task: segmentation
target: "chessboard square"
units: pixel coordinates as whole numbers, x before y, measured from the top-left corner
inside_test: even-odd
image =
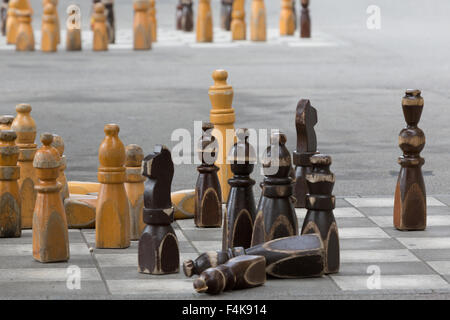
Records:
[[[36,261],[31,255],[15,255],[11,256],[2,256],[0,259],[0,269],[35,268],[42,268],[44,269],[50,266],[54,268],[66,268],[72,265],[75,265],[81,268],[94,268],[95,266],[92,256],[88,255],[71,255],[69,261],[65,262],[61,262],[49,264]]]
[[[148,280],[106,280],[111,293],[114,295],[131,295],[155,293],[168,293],[168,292],[176,294],[185,293],[193,293],[194,291],[191,279],[162,279],[158,280],[153,278]]]
[[[192,241],[204,241],[208,240],[217,241],[221,241],[222,239],[222,230],[220,229],[210,229],[200,232],[195,231],[197,230],[183,230],[183,231],[188,239]]]
[[[442,275],[450,275],[450,261],[427,261],[428,264],[438,273]]]
[[[354,218],[336,218],[336,222],[339,228],[377,228],[377,225],[369,219],[365,217],[358,217]]]
[[[342,239],[347,239],[352,238],[361,239],[384,238],[389,238],[389,235],[384,232],[381,228],[375,227],[362,227],[358,228],[354,227],[356,228],[339,228],[339,237]]]
[[[187,241],[187,239],[181,230],[177,229],[175,229],[175,233],[179,242],[183,241]]]
[[[341,263],[381,263],[385,262],[389,263],[400,262],[408,262],[419,261],[419,259],[407,249],[390,249],[386,250],[341,250],[340,253]]]
[[[403,238],[398,238],[399,241],[403,244],[409,249],[413,250],[416,249],[450,249],[450,237],[444,237],[424,238],[420,238],[407,237]]]
[[[0,282],[6,282],[10,281],[15,282],[23,282],[46,281],[62,281],[67,282],[68,276],[74,273],[67,268],[52,268],[27,268],[7,269],[3,269],[0,273]],[[96,268],[80,268],[81,281],[101,281],[101,277]]]
[[[374,250],[379,249],[377,250],[386,249],[406,249],[403,245],[394,239],[388,239],[382,238],[384,239],[358,239],[356,242],[355,239],[340,239],[340,248],[343,250]]]
[[[426,290],[449,289],[450,285],[438,275],[380,275],[380,287],[372,290],[417,290],[421,291]],[[371,275],[363,276],[347,276],[331,275],[332,278],[343,291],[370,290],[372,285],[373,285]]]
[[[169,274],[161,275],[155,275],[140,273],[137,266],[130,266],[126,267],[120,266],[113,266],[111,267],[102,267],[102,273],[103,277],[107,280],[139,280],[143,281],[150,280],[173,279],[186,279],[186,277],[182,271],[178,273]]]
[[[411,250],[412,253],[422,260],[427,261],[441,261],[446,260],[450,261],[450,249],[420,249],[416,250]]]
[[[137,270],[138,262],[138,255],[135,253],[112,253],[110,254],[95,254],[95,257],[100,267],[135,267]]]
[[[423,238],[444,237],[450,237],[450,228],[447,226],[434,226],[428,227],[422,231],[403,231],[397,230],[392,226],[387,228],[383,228],[384,231],[392,237],[400,239],[403,238],[408,238],[412,236],[416,238]]]
[[[431,216],[427,216],[427,227],[440,226],[450,226],[450,215],[429,215]],[[370,219],[382,228],[391,227],[393,226],[393,216],[391,215],[389,216],[371,216]]]
[[[192,241],[193,246],[198,250],[198,252],[214,251],[221,250],[222,246],[222,242],[220,241]]]
[[[434,270],[429,266],[425,263],[421,261],[414,262],[394,262],[390,263],[386,262],[380,263],[342,263],[339,272],[338,276],[358,275],[365,276],[369,277],[373,272],[374,268],[378,269],[381,275],[393,275],[416,274],[435,274]]]
[[[344,199],[353,205],[353,206],[358,208],[363,207],[393,207],[394,205],[394,198],[392,197],[384,197],[376,198],[368,197],[366,198],[346,198]],[[427,197],[427,206],[444,206],[446,205],[441,202],[433,197]]]
[[[356,209],[352,207],[344,207],[340,208],[335,208],[334,210],[334,214],[336,218],[355,218],[364,217],[364,215]]]
[[[0,244],[0,256],[28,256],[32,257],[32,243],[28,244]],[[90,255],[89,249],[85,244],[79,243],[70,244],[70,255]]]

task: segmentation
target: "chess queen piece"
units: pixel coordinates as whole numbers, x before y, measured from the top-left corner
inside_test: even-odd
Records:
[[[199,4],[198,8],[196,28],[196,38],[197,42],[213,42],[213,21],[212,16],[211,5],[210,0],[199,0]]]
[[[425,136],[423,131],[417,126],[420,120],[424,104],[424,101],[421,95],[421,91],[409,89],[406,92],[402,100],[402,104],[403,112],[407,127],[400,132],[399,139],[399,145],[403,152],[403,156],[399,157],[398,162],[401,166],[395,191],[394,210],[394,227],[400,230],[424,230],[426,227],[427,214],[426,193],[424,181],[421,169],[425,161],[420,155],[425,145]]]
[[[232,16],[231,27],[230,25],[232,36],[232,40],[236,41],[241,40],[246,40],[246,33],[245,10],[245,0],[234,0],[232,7]]]
[[[266,10],[264,0],[252,0],[251,12],[250,34],[251,41],[266,41]]]
[[[286,36],[293,35],[295,32],[295,21],[294,10],[292,7],[292,0],[282,0],[281,6],[282,5],[281,9],[279,25],[280,33],[281,36]]]
[[[301,12],[300,21],[300,34],[301,38],[310,38],[311,36],[311,24],[309,10],[309,0],[300,0],[302,8]]]

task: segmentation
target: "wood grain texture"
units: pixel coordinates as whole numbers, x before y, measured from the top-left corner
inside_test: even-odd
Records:
[[[301,10],[300,21],[300,37],[303,38],[310,38],[311,36],[311,22],[309,10],[309,0],[300,0],[302,8]]]
[[[105,8],[103,4],[99,2],[94,5],[93,24],[93,51],[107,51],[108,49],[109,38],[108,33],[107,25],[106,21]]]
[[[151,31],[150,18],[148,13],[149,7],[149,0],[134,0],[133,6],[134,6],[133,36],[133,44],[134,50],[150,50],[152,46],[152,38]]]
[[[8,6],[7,14],[6,29],[6,40],[7,44],[15,44],[16,42],[17,32],[19,24],[18,17],[17,19],[16,11],[18,3],[18,0],[10,0]]]
[[[280,35],[282,36],[286,36],[293,35],[295,32],[295,25],[296,27],[295,20],[294,11],[292,3],[292,0],[281,0],[281,11],[280,15],[279,24]]]
[[[10,115],[4,115],[0,116],[0,131],[7,130],[11,130],[11,126],[13,121],[14,121],[14,116]]]
[[[232,7],[232,19],[230,27],[233,41],[246,40],[246,32],[245,9],[245,0],[234,0]]]
[[[70,197],[64,200],[64,205],[69,229],[95,229],[96,213],[96,208],[98,199],[97,196],[91,195],[87,195],[71,194]]]
[[[213,21],[211,7],[210,0],[199,0],[196,27],[196,42],[213,42]]]
[[[182,190],[171,193],[172,204],[174,208],[174,219],[187,219],[194,218],[195,212],[195,189],[190,189],[188,190]]]
[[[252,0],[251,8],[250,27],[250,37],[251,41],[267,41],[266,31],[267,33],[266,18],[266,10],[264,0]]]
[[[16,51],[35,51],[35,43],[33,31],[31,22],[32,20],[32,11],[26,9],[22,10],[18,9],[16,12],[19,24],[18,26],[16,40],[15,45],[16,43]]]
[[[148,12],[149,22],[151,29],[151,33],[150,31],[151,37],[151,41],[153,42],[157,42],[157,26],[156,9],[156,5],[155,0],[149,0],[149,7]]]

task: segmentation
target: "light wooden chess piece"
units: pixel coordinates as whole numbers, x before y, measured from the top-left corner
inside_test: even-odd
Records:
[[[61,185],[61,197],[63,201],[63,203],[65,199],[69,198],[69,192],[67,180],[65,175],[65,171],[67,164],[66,156],[64,155],[65,147],[64,140],[58,135],[54,134],[53,136],[53,140],[51,145],[57,150],[59,154],[61,159],[60,164],[60,169],[59,174],[57,180]]]
[[[232,7],[232,15],[231,28],[232,40],[246,40],[246,33],[245,10],[245,0],[234,0]]]
[[[280,34],[282,36],[293,35],[295,32],[295,26],[296,26],[292,0],[282,0],[282,6],[281,10],[279,26]]]
[[[17,32],[19,24],[19,22],[17,16],[17,8],[19,1],[20,0],[10,0],[8,7],[7,15],[6,30],[6,36],[7,44],[15,44],[16,42]]]
[[[32,20],[32,10],[28,10],[26,9],[22,10],[18,9],[16,14],[18,18],[19,24],[17,32],[16,43],[16,51],[35,51],[35,43],[33,31],[31,22]]]
[[[41,50],[44,52],[56,52],[58,43],[57,29],[56,10],[54,5],[49,1],[44,7],[42,21],[42,28],[41,32],[42,36],[41,43]]]
[[[266,10],[264,0],[253,0],[251,8],[250,36],[252,41],[266,41]]]
[[[11,126],[13,121],[14,121],[14,116],[10,115],[4,115],[0,117],[0,131],[5,130],[11,130]]]
[[[153,42],[157,42],[157,24],[156,11],[156,7],[155,0],[149,0],[149,6],[148,13],[149,21],[151,29],[151,41]]]
[[[147,50],[151,49],[152,45],[152,40],[151,29],[148,12],[149,6],[148,0],[134,0],[134,10],[133,35],[133,40],[134,50]]]
[[[108,32],[106,23],[105,6],[101,3],[96,3],[94,7],[94,11],[93,20],[94,18],[93,31],[94,35],[93,40],[93,51],[107,51],[109,42],[108,37]]]
[[[197,17],[196,30],[196,42],[213,42],[213,23],[211,7],[210,0],[199,0],[198,13]]]

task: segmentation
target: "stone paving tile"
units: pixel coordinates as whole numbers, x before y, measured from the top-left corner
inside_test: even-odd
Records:
[[[416,250],[410,250],[413,254],[422,260],[427,261],[435,261],[450,260],[450,249],[420,249]]]
[[[393,262],[375,263],[342,263],[339,272],[338,276],[359,275],[364,275],[368,277],[373,274],[373,267],[379,268],[380,275],[391,275],[414,274],[435,274],[435,271],[429,266],[425,263],[420,261],[410,262],[399,262],[391,263]]]
[[[389,238],[389,235],[384,232],[381,228],[375,227],[347,228],[341,228],[338,224],[339,231],[339,235],[340,239],[347,239],[349,238],[354,239],[358,239],[385,238]]]
[[[336,218],[336,221],[338,228],[367,228],[365,227],[377,228],[377,226],[374,222],[369,219],[365,217],[358,217],[356,218]]]
[[[397,239],[404,244],[408,249],[450,249],[450,237],[446,237],[420,238],[413,238],[406,237],[402,238]]]
[[[394,203],[394,198],[392,197],[378,198],[373,197],[375,198],[364,197],[366,198],[345,198],[345,200],[352,204],[354,206],[358,208],[361,207],[393,207]],[[445,204],[436,199],[436,198],[428,196],[427,199],[427,206],[445,206]]]
[[[5,256],[32,256],[32,244],[4,244],[0,241],[0,257]],[[86,244],[80,243],[70,243],[70,255],[83,255],[85,254],[90,255],[89,249]]]
[[[370,263],[397,262],[410,262],[419,261],[417,257],[410,252],[409,250],[405,249],[390,249],[388,250],[342,250],[340,255],[341,259],[341,263]]]
[[[72,265],[75,265],[81,268],[91,267],[95,267],[94,261],[91,255],[75,255],[71,254],[69,262],[56,263],[48,264],[41,263],[33,259],[33,257],[28,255],[16,256],[18,255],[4,256],[0,256],[0,269],[8,269],[29,268],[44,269],[50,266],[53,268],[66,268]],[[0,248],[1,251],[1,245]]]
[[[427,229],[423,231],[401,231],[396,229],[392,226],[393,227],[383,228],[384,231],[392,237],[399,239],[413,237],[418,238],[441,237],[450,237],[450,227],[444,226],[443,227],[439,226],[435,226],[427,227]]]
[[[52,268],[48,267],[46,268],[27,268],[7,269],[3,269],[0,273],[0,282],[5,282],[9,281],[16,282],[23,282],[46,281],[67,281],[67,270],[64,268]],[[101,281],[101,279],[97,269],[95,268],[80,268],[82,281]],[[49,267],[52,264],[48,264]]]
[[[72,290],[68,289],[66,281],[51,281],[29,282],[24,285],[18,285],[17,281],[0,282],[0,299],[98,299],[107,298],[107,291],[103,281],[85,281],[81,280],[80,289],[74,289]]]
[[[442,275],[450,276],[450,261],[428,261],[427,263],[437,272]]]
[[[114,267],[106,266],[102,266],[102,274],[106,280],[152,280],[175,279],[187,279],[183,272],[181,268],[179,273],[163,275],[154,275],[139,273],[137,265],[133,266],[126,266],[128,267],[120,266],[112,266]]]
[[[401,243],[394,239],[358,239],[358,241],[351,239],[340,239],[340,246],[341,250],[362,250],[367,249],[365,250],[376,249],[406,249]]]
[[[437,226],[450,226],[450,215],[429,215],[431,216],[427,216],[427,228]],[[383,228],[388,227],[392,227],[393,225],[393,218],[392,214],[388,216],[371,216],[370,219],[378,225]]]
[[[17,238],[1,238],[0,244],[31,244],[32,242],[32,230],[22,230],[22,233],[21,237]],[[69,243],[84,243],[84,241],[79,230],[70,230],[68,231],[69,237]]]
[[[336,219],[343,218],[360,218],[365,216],[359,212],[356,208],[350,207],[343,207],[341,208],[337,208],[333,210]],[[307,210],[305,209],[300,208],[296,208],[296,213],[298,218],[304,219],[306,215]]]
[[[222,246],[222,241],[192,241],[192,243],[197,250],[202,253],[208,251],[212,251],[221,250]]]
[[[137,268],[138,264],[138,255],[134,253],[119,253],[115,254],[96,254],[95,257],[101,267],[129,267],[129,266]],[[180,255],[180,263],[187,259],[197,258],[195,257],[199,256],[195,253],[184,253],[183,251]]]
[[[357,209],[362,212],[364,214],[368,216],[393,216],[393,207],[361,207]],[[450,208],[446,206],[445,207],[439,206],[429,206],[427,209],[427,216],[436,215],[441,215],[450,214]]]
[[[107,280],[108,287],[110,291],[113,295],[116,294],[122,295],[125,294],[141,294],[150,293],[154,294],[161,293],[171,293],[175,294],[186,293],[192,294],[195,292],[192,286],[192,280],[184,278],[185,279],[156,279],[152,278],[152,279],[145,280],[141,279],[137,280]]]

